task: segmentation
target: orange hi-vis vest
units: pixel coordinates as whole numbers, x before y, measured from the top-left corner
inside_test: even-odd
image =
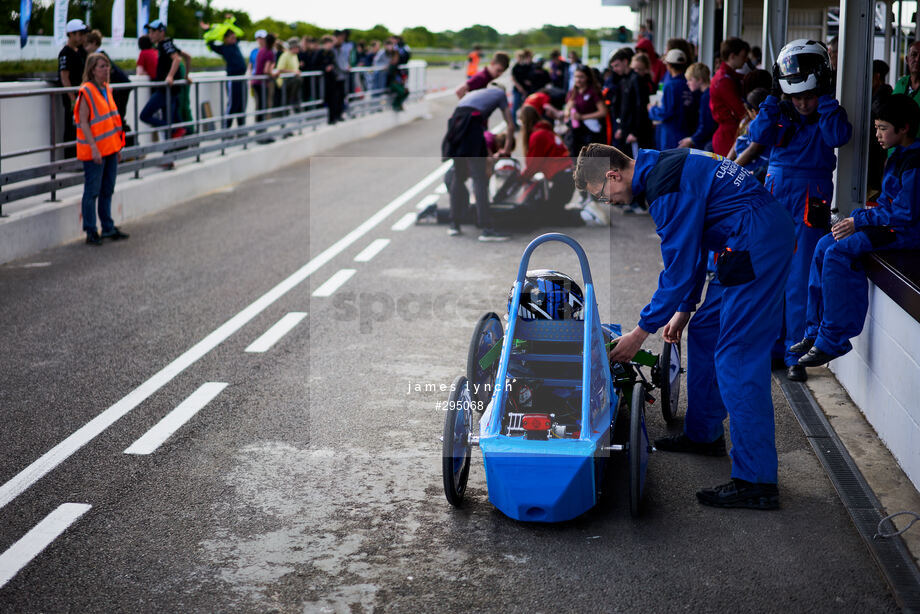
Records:
[[[105,85],[106,93],[105,97],[94,83],[88,81],[83,83],[79,91],[74,108],[74,121],[76,125],[77,139],[77,159],[87,161],[92,160],[92,149],[83,132],[80,123],[80,105],[89,103],[89,121],[91,132],[101,156],[105,157],[121,150],[125,144],[125,139],[122,127],[122,121],[109,85]]]

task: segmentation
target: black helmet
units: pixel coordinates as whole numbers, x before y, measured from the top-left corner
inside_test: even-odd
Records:
[[[550,320],[584,320],[584,296],[580,287],[572,278],[561,272],[549,270],[532,270],[527,272],[523,286],[518,315],[525,320],[543,319]],[[513,297],[513,288],[509,299],[509,311]]]

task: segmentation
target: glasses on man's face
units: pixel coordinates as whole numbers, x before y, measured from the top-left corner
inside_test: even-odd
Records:
[[[605,174],[605,178],[600,191],[599,194],[594,194],[592,195],[598,202],[603,203],[610,203],[610,198],[605,194],[608,178]]]

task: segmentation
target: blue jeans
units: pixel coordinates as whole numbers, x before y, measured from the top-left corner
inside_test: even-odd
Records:
[[[517,128],[518,126],[518,112],[523,105],[524,95],[519,92],[516,88],[512,87],[512,116],[514,123],[514,127]]]
[[[111,216],[111,203],[116,181],[118,162],[118,154],[114,153],[102,158],[102,164],[97,164],[92,161],[83,161],[84,173],[84,190],[82,200],[83,229],[87,232],[96,232],[96,208],[98,199],[98,214],[102,227],[102,234],[111,232],[114,228],[114,222]]]
[[[166,109],[167,103],[167,97],[165,88],[154,91],[150,98],[140,113],[140,119],[146,123],[156,127],[168,126]],[[170,93],[170,99],[171,110],[170,115],[171,123],[178,123],[178,95]]]

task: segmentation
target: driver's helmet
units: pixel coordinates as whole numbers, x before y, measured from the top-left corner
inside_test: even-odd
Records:
[[[525,320],[543,319],[548,320],[584,320],[584,296],[581,289],[575,281],[567,275],[557,271],[541,269],[527,271],[522,290],[520,307],[517,315]],[[509,299],[509,311],[513,297],[513,288]]]
[[[512,158],[500,158],[494,163],[493,170],[493,174],[504,179],[520,175],[520,163],[516,160]]]
[[[798,94],[818,89],[824,89],[830,84],[831,68],[828,54],[826,48],[822,42],[811,40],[799,39],[790,42],[784,46],[777,57],[773,70],[773,74],[785,94]]]

